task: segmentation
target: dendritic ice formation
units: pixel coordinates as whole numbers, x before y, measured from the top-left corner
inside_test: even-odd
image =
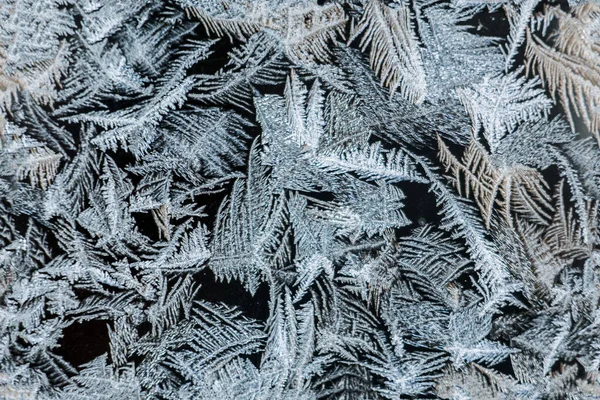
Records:
[[[593,3],[527,0],[0,0],[0,399],[302,400],[315,399],[600,399],[600,235],[600,6]]]

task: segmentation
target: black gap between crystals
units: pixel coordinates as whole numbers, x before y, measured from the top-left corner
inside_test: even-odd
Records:
[[[205,269],[193,276],[196,283],[202,285],[196,298],[215,303],[222,303],[228,306],[235,306],[242,312],[244,316],[265,322],[269,315],[269,310],[268,306],[269,298],[269,290],[268,285],[264,282],[259,285],[254,295],[248,292],[238,280],[224,281],[219,281],[211,270]]]
[[[412,224],[397,230],[398,237],[408,235],[412,229],[429,224],[439,225],[441,217],[438,213],[435,196],[429,189],[427,185],[413,182],[402,182],[399,186],[405,195],[403,211]]]
[[[90,320],[88,321],[76,322],[67,327],[63,331],[63,336],[58,342],[59,346],[54,352],[72,365],[78,367],[88,362],[105,353],[109,353],[109,338],[107,325],[107,321],[103,320]]]

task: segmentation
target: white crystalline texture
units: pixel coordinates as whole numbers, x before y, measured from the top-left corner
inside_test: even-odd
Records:
[[[590,2],[491,1],[309,0],[0,0],[0,399],[212,400],[339,399],[600,399],[600,147],[600,6]]]

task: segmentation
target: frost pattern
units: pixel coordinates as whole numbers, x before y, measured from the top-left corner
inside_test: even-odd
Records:
[[[600,8],[593,3],[526,0],[495,1],[305,0],[176,0],[172,1],[74,0],[0,0],[0,399],[190,399],[596,399],[600,398],[600,247],[598,202],[600,198]]]

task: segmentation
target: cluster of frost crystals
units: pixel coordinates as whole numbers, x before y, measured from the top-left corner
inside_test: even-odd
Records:
[[[600,7],[591,3],[526,0],[493,1],[281,0],[0,0],[0,399],[242,400],[383,399],[600,399],[600,160]]]

